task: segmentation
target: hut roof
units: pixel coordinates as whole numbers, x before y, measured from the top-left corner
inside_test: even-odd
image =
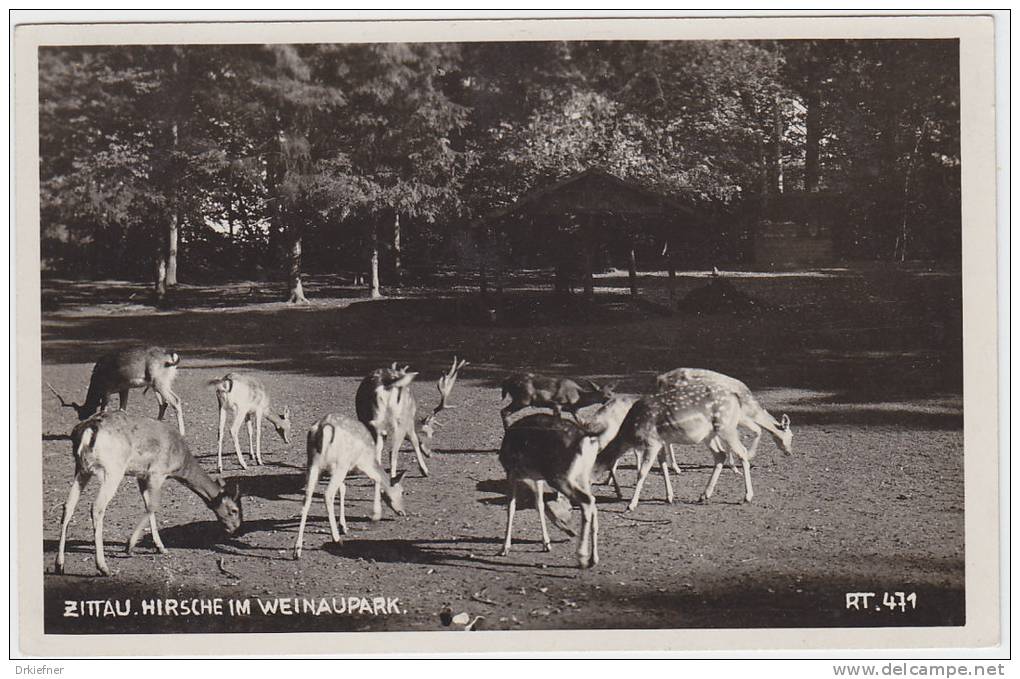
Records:
[[[510,205],[490,211],[482,218],[483,222],[500,219],[514,213],[525,213],[535,215],[589,214],[620,215],[641,215],[656,216],[682,214],[689,217],[695,213],[691,208],[631,181],[621,179],[598,167],[594,167],[567,177],[549,185],[531,190]]]

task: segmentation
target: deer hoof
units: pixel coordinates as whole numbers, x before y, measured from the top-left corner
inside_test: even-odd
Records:
[[[509,555],[509,549],[507,548],[503,548],[505,549],[500,550],[497,555],[501,557],[505,557]]]
[[[54,572],[55,574],[60,575],[64,574],[64,564],[59,562],[57,562],[56,564],[55,562]]]
[[[548,553],[552,551],[552,547],[550,543],[545,543],[543,546],[543,551]]]
[[[709,502],[709,496],[702,494],[704,495],[701,495],[698,501],[701,504],[708,504]]]
[[[111,571],[108,566],[104,565],[102,566],[98,566],[99,573],[103,576],[108,577],[112,575]]]

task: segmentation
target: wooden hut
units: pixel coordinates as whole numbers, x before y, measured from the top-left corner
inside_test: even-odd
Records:
[[[684,236],[696,230],[695,212],[689,207],[631,181],[622,180],[600,168],[591,168],[545,186],[531,190],[513,203],[486,214],[476,225],[484,251],[481,281],[483,295],[487,292],[491,276],[497,290],[501,288],[499,267],[490,267],[499,260],[506,241],[515,239],[524,241],[557,262],[557,287],[560,287],[561,272],[571,260],[580,272],[585,296],[591,298],[594,291],[594,270],[598,255],[609,244],[628,244],[630,282],[631,292],[637,295],[637,275],[634,243],[638,237],[654,237],[666,244],[671,283],[675,275],[672,253],[683,247]]]

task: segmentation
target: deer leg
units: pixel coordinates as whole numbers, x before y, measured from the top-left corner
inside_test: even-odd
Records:
[[[633,496],[628,506],[627,510],[632,511],[637,507],[639,500],[640,492],[651,468],[654,464],[658,456],[659,450],[650,448],[644,452],[642,457],[637,480]],[[658,448],[661,448],[662,443],[658,443]]]
[[[334,503],[337,492],[343,481],[340,474],[334,471],[331,475],[324,494],[324,498],[326,505],[328,518],[333,542],[336,543],[340,542],[341,537],[339,532],[335,515]]]
[[[659,456],[660,460],[660,465],[664,480],[667,496],[667,504],[673,504],[675,498],[669,474],[669,467],[667,463],[665,451],[662,451]]]
[[[423,456],[424,449],[415,430],[412,427],[408,432],[408,437],[409,437],[416,454],[418,466],[424,478],[430,475]]]
[[[132,534],[127,544],[126,553],[131,554],[142,535],[146,522],[149,525],[155,547],[160,554],[165,553],[166,549],[162,542],[158,532],[158,527],[155,513],[158,508],[162,481],[157,485],[155,481],[139,478],[138,482],[146,512]]]
[[[81,471],[75,475],[65,502],[61,522],[61,530],[55,567],[55,573],[60,574],[64,573],[65,554],[66,532],[76,506],[80,498],[81,491],[85,488],[91,478],[91,474]]]
[[[614,487],[617,497],[622,500],[624,496],[619,482],[616,474],[619,463],[618,459],[613,465],[610,471],[610,479]]]
[[[225,430],[227,411],[221,404],[219,411],[218,442],[218,469],[221,475],[223,472],[223,464],[222,460],[223,444],[223,439]]]
[[[747,451],[744,446],[741,440],[738,432],[734,429],[721,434],[721,438],[731,453],[740,458],[743,470],[745,486],[745,495],[744,502],[748,503],[752,501],[754,496],[752,484],[750,476],[750,464]]]
[[[555,403],[551,405],[554,415],[559,418],[562,418],[562,409],[560,405]]]
[[[167,400],[163,396],[158,390],[155,393],[158,406],[159,409],[157,418],[161,421],[164,419],[168,404]]]
[[[674,444],[669,444],[669,453],[673,470],[677,476],[680,476],[681,471],[678,464],[676,456],[675,448]]]
[[[374,485],[373,502],[373,512],[371,516],[371,521],[380,521],[382,517],[381,485],[379,481],[375,481]],[[381,466],[382,458],[383,438],[382,433],[377,431],[375,435],[376,436],[375,445],[375,455],[376,463]]]
[[[591,496],[591,503],[592,518],[591,523],[591,549],[590,564],[593,568],[599,561],[598,550],[598,525],[597,503],[595,497]]]
[[[263,465],[264,463],[261,454],[262,424],[263,416],[260,411],[256,416],[255,430],[256,434],[256,458],[259,465]]]
[[[398,428],[393,431],[392,435],[390,461],[390,476],[391,480],[396,478],[399,460],[399,452],[404,440],[407,436],[406,432]]]
[[[241,420],[239,418],[239,414],[235,413],[234,421],[231,426],[230,431],[236,455],[239,463],[245,471],[249,468],[243,459],[239,438],[239,433],[241,424]]]
[[[101,574],[109,576],[111,572],[106,562],[105,557],[103,539],[103,526],[106,507],[116,492],[123,475],[122,471],[113,473],[104,469],[99,473],[101,484],[92,508],[92,519],[94,528],[95,554],[96,565]]]
[[[255,440],[253,434],[253,428],[252,417],[250,414],[245,420],[249,441],[249,453],[252,464],[260,464],[260,462],[256,456],[255,445]]]
[[[533,490],[535,498],[535,503],[539,515],[542,534],[542,539],[544,551],[551,552],[551,542],[548,531],[545,512],[544,497],[544,482],[538,479],[534,484]]]
[[[518,493],[518,482],[513,479],[509,480],[511,488],[508,499],[507,524],[506,534],[504,544],[499,556],[508,556],[511,545],[512,528]]]
[[[593,534],[597,524],[596,503],[595,497],[589,493],[583,492],[575,493],[582,510],[582,518],[581,537],[577,553],[580,568],[589,568],[595,565],[598,559],[595,543],[597,539]]]
[[[120,410],[127,411],[127,405],[130,393],[130,389],[123,389],[119,393]]]
[[[299,559],[301,555],[303,539],[303,535],[309,510],[312,503],[315,488],[318,482],[320,471],[318,463],[314,462],[308,467],[304,502],[302,508],[297,539],[295,547],[295,559]]]
[[[715,465],[709,481],[700,498],[700,502],[707,502],[713,494],[724,464],[726,460],[726,453],[722,450],[717,441],[713,438],[709,445],[709,447],[712,452],[715,463]]]
[[[162,420],[168,404],[174,407],[179,430],[182,436],[186,433],[183,418],[182,405],[182,401],[172,390],[168,384],[155,383],[153,387],[158,397],[161,397],[159,420]]]

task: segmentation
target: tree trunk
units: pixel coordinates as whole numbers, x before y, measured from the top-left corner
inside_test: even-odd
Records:
[[[167,274],[166,259],[161,253],[156,259],[155,283],[154,290],[155,301],[157,305],[165,302],[167,290],[166,280]]]
[[[907,247],[909,232],[909,224],[908,220],[910,207],[910,193],[912,177],[915,167],[921,144],[927,132],[930,121],[926,118],[917,134],[915,145],[908,161],[904,180],[902,212],[900,230],[895,243],[893,257],[901,262],[906,261]]]
[[[766,163],[767,171],[767,183],[766,190],[771,200],[783,192],[782,147],[783,125],[781,102],[777,94],[773,101],[773,115],[771,135],[768,145],[768,154]]]
[[[393,256],[394,278],[394,285],[399,287],[401,282],[401,241],[400,218],[399,212],[394,211],[393,238]]]
[[[309,303],[303,292],[302,277],[302,236],[300,232],[295,229],[295,234],[291,244],[289,262],[289,272],[290,294],[288,299],[288,303],[293,304],[307,304]]]
[[[372,299],[377,299],[381,297],[379,274],[379,253],[378,224],[373,220],[370,226],[370,242],[371,246],[370,261],[370,295]]]
[[[817,78],[811,78],[808,83],[804,102],[807,109],[806,116],[804,187],[806,191],[813,192],[818,190],[820,174],[819,157],[819,151],[821,135],[820,106]]]
[[[171,217],[167,236],[168,240],[166,262],[166,286],[171,287],[176,286],[178,282],[177,277],[177,265],[180,219],[179,212],[175,210]]]
[[[628,273],[629,277],[630,289],[631,294],[635,296],[638,295],[637,268],[636,265],[636,256],[635,249],[632,247],[629,251],[629,268]]]

